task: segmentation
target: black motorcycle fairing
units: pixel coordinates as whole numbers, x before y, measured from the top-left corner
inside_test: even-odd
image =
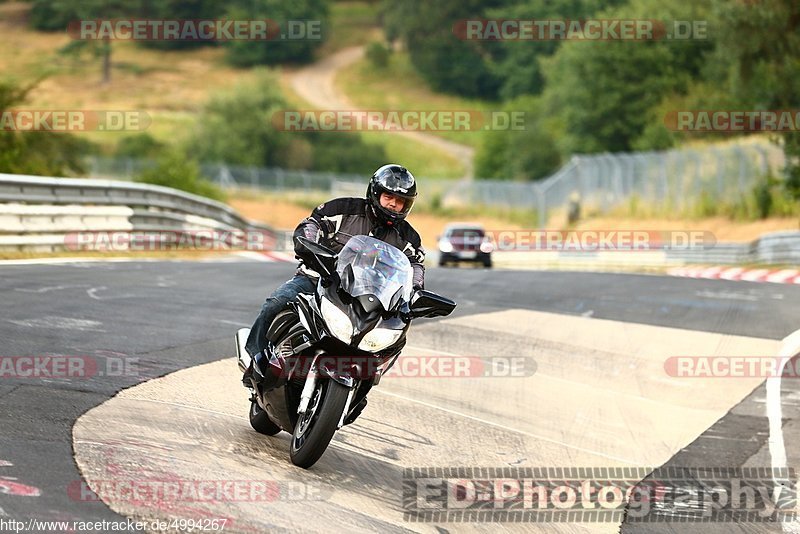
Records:
[[[267,339],[275,343],[279,338],[283,336],[290,327],[297,322],[296,310],[294,310],[290,307],[287,307],[287,311],[292,310],[296,313],[279,313],[278,315],[268,327],[266,335]]]
[[[288,432],[293,432],[297,417],[296,411],[299,401],[299,392],[297,395],[298,401],[294,401],[290,384],[285,384],[262,393],[261,395],[266,401],[262,407],[266,411],[269,418],[284,430]]]
[[[320,311],[315,300],[311,295],[299,294],[297,298],[294,302],[290,303],[296,311],[303,324],[308,330],[313,339],[317,339],[322,336],[323,330]]]
[[[354,274],[352,266],[348,265],[342,270],[341,287],[351,287],[354,283]],[[400,305],[403,292],[403,288],[399,288],[392,296],[390,302],[389,309],[383,311],[387,313],[395,312]],[[366,304],[364,306],[367,312],[380,308],[383,309],[379,300],[373,295],[362,295],[356,298],[361,302],[361,299],[365,297],[372,297],[373,300],[365,299]],[[351,298],[344,289],[341,291]]]
[[[382,318],[383,309],[377,299],[369,295],[363,295],[355,299],[335,286],[331,286],[318,292],[315,312],[319,315],[320,322],[323,322],[320,309],[321,298],[326,298],[340,310],[348,316],[354,328],[354,335],[352,341],[352,346],[357,346],[365,334],[372,329]],[[354,301],[359,305],[352,305]],[[372,297],[373,301],[368,300]]]
[[[358,375],[360,371],[357,369],[350,369],[345,372],[333,369],[323,365],[319,367],[319,373],[333,380],[349,389],[352,389],[356,383],[356,379],[350,375],[354,374]]]

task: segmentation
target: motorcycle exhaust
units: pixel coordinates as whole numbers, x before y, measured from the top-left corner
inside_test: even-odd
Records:
[[[238,366],[242,373],[246,372],[250,366],[252,359],[249,354],[245,349],[246,342],[250,333],[250,328],[241,328],[236,333],[235,337],[237,353]]]

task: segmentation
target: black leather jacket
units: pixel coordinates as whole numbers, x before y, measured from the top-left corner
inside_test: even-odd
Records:
[[[294,231],[293,237],[303,236],[339,252],[351,237],[357,235],[368,235],[389,243],[402,251],[407,255],[414,271],[413,284],[416,289],[424,288],[424,264],[425,252],[421,244],[420,236],[406,220],[391,226],[379,224],[365,198],[337,198],[320,205],[313,210],[312,214],[301,222]],[[298,272],[315,277],[320,275],[305,266],[301,260]]]

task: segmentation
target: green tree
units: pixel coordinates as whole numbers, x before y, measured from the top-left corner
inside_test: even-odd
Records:
[[[482,143],[477,152],[475,161],[476,175],[482,178],[492,178],[514,180],[536,180],[546,177],[558,168],[562,160],[553,135],[557,129],[552,125],[547,124],[548,120],[543,112],[541,99],[533,96],[523,96],[508,102],[502,110],[513,116],[520,113],[524,114],[524,130],[494,130],[486,132],[482,139]]]
[[[287,109],[287,105],[280,92],[277,77],[272,71],[263,70],[258,73],[255,82],[237,85],[229,92],[213,97],[200,115],[195,132],[189,144],[189,153],[200,155],[201,160],[247,165],[318,170],[332,172],[363,172],[364,168],[376,167],[387,159],[383,147],[363,143],[359,135],[342,132],[291,132],[282,130],[282,118]]]
[[[136,177],[136,181],[144,183],[169,187],[224,202],[226,196],[222,190],[212,183],[202,177],[197,162],[187,158],[180,152],[176,150],[169,150],[159,158],[155,167],[146,170]]]
[[[323,44],[328,22],[329,7],[328,0],[294,0],[290,2],[279,0],[238,0],[227,13],[227,18],[234,20],[241,19],[269,19],[281,27],[281,35],[276,35],[274,39],[264,41],[252,40],[233,40],[223,43],[227,50],[227,62],[238,67],[248,67],[258,65],[272,65],[286,63],[302,63],[311,61],[315,50]],[[320,38],[310,38],[290,39],[287,30],[287,23],[289,21],[319,21]]]
[[[73,4],[66,4],[58,0],[34,0],[32,3],[28,22],[31,27],[37,30],[44,31],[64,31],[67,27],[69,23],[78,19],[78,14],[73,10],[76,6]]]
[[[384,0],[382,10],[387,36],[391,39],[399,38],[404,42],[412,62],[422,76],[434,90],[467,96],[493,99],[497,97],[500,81],[486,60],[488,52],[496,43],[460,39],[454,32],[454,26],[461,20],[481,17],[485,9],[511,3],[504,0],[441,0],[434,2],[423,0],[406,0],[399,2]]]
[[[82,156],[96,151],[96,145],[65,132],[21,131],[0,128],[0,172],[50,176],[80,175],[86,171]],[[0,112],[9,113],[15,108],[25,103],[28,94],[34,85],[23,87],[4,80],[0,85]]]
[[[734,99],[742,107],[761,110],[797,109],[800,105],[800,4],[795,0],[782,0],[736,1],[714,0],[714,16],[719,22],[718,44],[713,58],[711,76],[725,80]],[[796,199],[800,199],[800,139],[797,133],[791,132],[781,136],[784,143],[784,150],[787,157],[786,186]]]
[[[553,57],[544,61],[546,76],[545,100],[550,111],[563,125],[565,132],[560,148],[564,154],[630,150],[653,121],[664,120],[653,116],[653,109],[668,95],[685,94],[693,80],[698,78],[712,43],[706,40],[662,41],[615,41],[567,42],[560,47]],[[597,18],[618,19],[705,20],[709,11],[709,0],[702,0],[688,6],[677,0],[632,0],[629,4],[598,14]]]
[[[226,8],[225,3],[214,0],[139,0],[141,4],[140,15],[144,18],[159,20],[167,19],[172,20],[211,20],[220,19],[225,13]],[[216,45],[216,40],[154,40],[152,41],[141,41],[141,45],[147,48],[166,50],[175,50],[192,49],[205,46]]]
[[[508,99],[525,94],[540,94],[545,86],[540,60],[553,55],[563,41],[557,40],[531,41],[512,41],[499,42],[493,49],[494,54],[492,59],[493,71],[501,79],[500,98]],[[571,20],[591,18],[601,7],[606,8],[620,4],[625,0],[609,0],[602,2],[598,0],[550,0],[546,2],[539,0],[527,0],[521,3],[508,7],[489,10],[485,15],[490,19],[547,20]]]
[[[140,133],[124,137],[118,141],[115,151],[115,157],[132,158],[146,158],[155,159],[165,150],[166,146],[147,133]]]
[[[276,129],[273,125],[273,115],[285,110],[287,106],[280,92],[277,75],[270,71],[259,71],[255,82],[237,85],[228,92],[213,96],[199,116],[196,128],[189,145],[189,152],[198,155],[203,160],[262,166],[282,166],[285,161],[283,157],[289,145],[289,137]]]
[[[308,168],[314,170],[328,172],[359,173],[370,173],[375,169],[387,162],[387,157],[384,146],[365,143],[358,134],[341,132],[307,132],[300,134],[312,144],[312,152]]]
[[[52,2],[51,7],[61,14],[59,18],[69,18],[69,23],[78,24],[82,21],[136,18],[142,14],[140,2],[127,2],[123,0],[59,0]],[[102,39],[84,39],[76,38],[60,49],[60,53],[80,58],[87,53],[93,57],[101,58],[102,81],[105,85],[111,81],[112,55],[112,40],[107,36]],[[75,32],[74,37],[79,37],[79,32]]]

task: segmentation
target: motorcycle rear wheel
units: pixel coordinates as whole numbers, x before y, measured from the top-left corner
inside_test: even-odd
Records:
[[[331,379],[319,380],[307,410],[299,419],[294,430],[290,447],[290,457],[293,464],[303,468],[308,468],[318,461],[328,446],[336,430],[347,400],[349,389]]]
[[[249,412],[249,417],[250,423],[254,430],[264,435],[273,436],[279,433],[282,429],[270,420],[266,412],[258,405],[256,401],[251,401],[251,406]]]

